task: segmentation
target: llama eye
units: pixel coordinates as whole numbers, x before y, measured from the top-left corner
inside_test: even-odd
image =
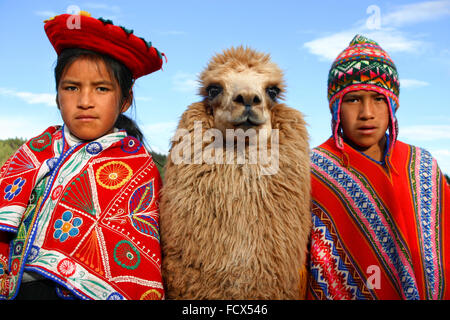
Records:
[[[217,85],[211,85],[207,87],[206,90],[210,99],[213,99],[221,93],[222,91],[223,90],[221,86]]]
[[[272,100],[275,101],[277,97],[280,92],[280,89],[278,87],[274,86],[270,87],[269,86],[266,90],[267,93]]]

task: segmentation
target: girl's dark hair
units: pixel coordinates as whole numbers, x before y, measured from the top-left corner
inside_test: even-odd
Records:
[[[56,66],[54,71],[56,84],[56,89],[58,92],[58,86],[64,71],[68,67],[76,60],[79,58],[86,58],[92,60],[103,60],[109,72],[117,81],[121,90],[121,104],[130,99],[133,99],[132,93],[133,79],[131,71],[124,65],[118,61],[108,56],[90,50],[78,48],[70,48],[62,51],[58,57]],[[136,138],[142,143],[144,143],[144,136],[142,132],[134,121],[122,113],[121,112],[115,124],[115,128],[126,130],[127,134]]]

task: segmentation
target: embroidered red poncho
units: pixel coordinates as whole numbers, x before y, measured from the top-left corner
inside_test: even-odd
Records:
[[[309,298],[318,299],[450,299],[450,188],[430,153],[422,149],[396,141],[391,155],[387,155],[385,167],[345,144],[343,151],[338,150],[332,138],[313,150],[311,159],[312,173],[313,225],[311,237]]]
[[[84,299],[160,299],[164,297],[160,265],[158,193],[161,185],[159,173],[150,155],[138,140],[121,131],[104,136],[94,141],[69,145],[64,137],[67,133],[59,127],[49,127],[44,133],[26,143],[10,158],[0,170],[0,291],[2,299],[13,299],[17,293],[23,272],[35,272],[54,281],[77,297]]]

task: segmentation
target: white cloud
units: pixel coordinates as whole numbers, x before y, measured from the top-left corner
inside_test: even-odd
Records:
[[[146,102],[154,100],[152,99],[154,98],[143,96],[138,96],[140,97],[136,97],[135,100],[138,101]]]
[[[424,81],[413,79],[400,79],[400,84],[401,88],[405,88],[409,89],[412,88],[416,88],[428,86],[430,85],[429,83]]]
[[[383,25],[387,25],[396,27],[422,22],[434,20],[450,15],[450,1],[446,0],[447,1],[432,1],[403,5],[398,7],[398,9],[382,16],[381,20]]]
[[[400,127],[400,137],[408,137],[408,140],[421,141],[449,140],[450,138],[450,125],[416,125],[414,126]]]
[[[167,154],[169,150],[170,142],[172,138],[175,133],[178,123],[176,122],[162,122],[160,123],[150,124],[141,126],[147,141],[153,151],[164,154]]]
[[[446,149],[431,149],[429,150],[428,150],[437,161],[438,164],[443,173],[449,175],[450,177],[450,150]]]
[[[18,138],[30,139],[38,134],[43,131],[43,127],[41,123],[36,122],[33,118],[28,117],[14,116],[6,116],[2,115],[0,119],[0,139],[4,139],[13,138],[17,137]]]
[[[55,98],[55,94],[41,93],[35,93],[19,91],[4,88],[0,88],[0,95],[18,98],[29,104],[43,104],[48,106],[55,107],[56,105]]]
[[[83,10],[83,8],[98,10],[105,10],[110,11],[115,13],[119,13],[121,12],[121,8],[119,6],[115,5],[111,5],[103,3],[85,3],[82,7],[81,9]]]
[[[36,11],[35,14],[43,18],[48,19],[57,15],[57,13],[53,11],[47,10],[39,10],[41,11]]]
[[[393,29],[367,30],[364,25],[356,28],[336,33],[313,40],[305,43],[304,46],[312,54],[318,56],[321,60],[332,61],[345,49],[356,34],[361,34],[378,42],[382,48],[389,52],[404,52],[415,53],[425,45],[422,41],[410,39],[405,36],[402,32]]]
[[[378,24],[374,24],[371,16],[366,16],[365,19],[359,20],[354,27],[317,38],[307,42],[303,45],[310,53],[319,57],[319,59],[327,61],[333,61],[343,49],[347,47],[352,38],[357,34],[361,34],[378,42],[382,48],[388,52],[397,53],[419,53],[424,51],[428,46],[426,42],[418,39],[418,35],[412,37],[406,33],[399,30],[399,27],[410,24],[439,19],[440,17],[450,16],[450,0],[443,1],[431,1],[399,6],[393,11],[385,13],[378,8],[380,12]]]
[[[176,91],[185,92],[191,92],[195,93],[197,91],[199,83],[198,82],[198,74],[194,74],[182,72],[177,72],[173,77],[172,81],[173,85],[173,89]]]
[[[314,40],[305,43],[304,46],[308,49],[310,53],[315,55],[322,59],[322,60],[333,61],[338,55],[348,44],[354,35],[356,34],[355,31],[345,31],[337,33],[327,36],[318,38]]]

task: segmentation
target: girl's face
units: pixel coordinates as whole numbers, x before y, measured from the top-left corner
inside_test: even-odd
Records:
[[[386,141],[385,136],[389,123],[389,117],[388,104],[385,96],[375,91],[370,91],[360,90],[347,93],[343,98],[341,106],[341,123],[344,134],[359,150],[376,160],[381,161],[383,156]]]
[[[57,100],[63,121],[73,135],[82,140],[94,140],[100,137],[113,132],[114,126],[119,115],[130,107],[131,103],[128,100],[121,105],[121,90],[116,79],[110,75],[103,60],[91,60],[84,58],[80,58],[75,61],[64,71],[59,83]]]

